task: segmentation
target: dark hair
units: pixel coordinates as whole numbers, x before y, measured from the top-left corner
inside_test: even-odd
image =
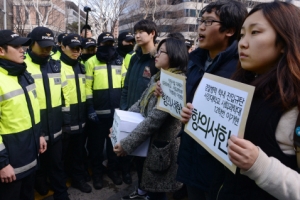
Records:
[[[185,39],[183,35],[179,32],[172,32],[174,33],[170,33],[166,36],[169,38],[172,38],[170,37],[175,38],[176,38],[184,41]]]
[[[165,38],[167,39],[163,39],[159,44],[157,48],[159,51],[160,46],[165,43],[167,54],[169,58],[170,68],[177,68],[184,72],[186,71],[186,67],[189,59],[185,44],[183,41],[176,38]]]
[[[147,32],[149,34],[153,32],[154,30],[155,34],[153,38],[153,42],[154,44],[157,36],[157,28],[156,24],[152,21],[144,19],[145,20],[142,20],[138,22],[134,25],[134,32],[138,31],[136,30],[141,30]]]
[[[286,110],[298,105],[299,110],[300,108],[300,45],[300,12],[299,8],[290,3],[275,1],[276,2],[258,4],[258,5],[254,7],[248,15],[249,16],[258,11],[262,11],[264,16],[274,29],[277,34],[275,44],[282,44],[284,48],[282,55],[277,64],[267,72],[255,78],[253,73],[245,70],[241,67],[241,63],[238,64],[238,69],[233,76],[234,79],[256,86],[256,92],[263,95],[267,99],[274,96],[276,99],[275,103]]]
[[[2,44],[4,45],[0,45],[0,47],[4,49],[6,52],[8,49],[8,45],[6,44]]]
[[[229,44],[230,44],[235,40],[237,40],[240,34],[240,30],[243,24],[244,20],[247,15],[247,10],[246,6],[242,3],[234,0],[223,0],[219,1],[213,2],[209,4],[201,10],[200,15],[201,17],[205,12],[209,13],[214,12],[219,17],[221,22],[222,22],[219,31],[222,32],[229,29],[234,29],[235,33],[229,39]]]

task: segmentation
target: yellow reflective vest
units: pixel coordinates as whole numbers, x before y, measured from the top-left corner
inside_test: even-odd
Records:
[[[70,108],[71,120],[70,127],[71,133],[82,133],[86,120],[86,94],[85,87],[86,83],[85,72],[84,66],[79,62],[76,62],[76,64],[72,66],[72,65],[73,64],[69,63],[69,59],[62,59],[61,57],[61,66],[63,71],[65,72],[68,84],[70,104]]]
[[[123,88],[125,80],[126,75],[130,62],[131,58],[135,53],[135,51],[133,51],[127,54],[126,55],[123,62],[122,66],[121,75],[122,73],[121,85],[122,83],[121,87]]]
[[[86,71],[86,80],[87,78],[86,84],[87,104],[92,107],[100,118],[105,117],[112,117],[114,113],[114,109],[119,107],[121,95],[121,70],[122,66],[123,58],[119,55],[113,60],[107,63],[99,61],[96,55],[86,61],[85,65]]]
[[[42,134],[47,142],[54,143],[61,138],[62,132],[62,126],[65,124],[70,124],[70,114],[69,91],[67,83],[66,75],[61,69],[60,61],[58,61],[51,59],[45,62],[41,63],[41,61],[33,58],[38,58],[30,50],[26,56],[25,62],[27,65],[27,69],[35,80],[37,95],[39,100],[41,112]]]
[[[9,164],[14,168],[17,180],[25,177],[32,173],[36,170],[39,147],[39,139],[41,130],[40,115],[39,103],[37,98],[36,87],[34,80],[26,70],[26,64],[20,65],[1,59],[0,60],[0,170]]]
[[[58,49],[56,52],[51,55],[52,59],[56,60],[60,60],[61,53]]]

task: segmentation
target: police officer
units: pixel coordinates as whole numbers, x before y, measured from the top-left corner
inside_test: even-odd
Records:
[[[81,32],[80,36],[83,38],[91,38],[92,36],[92,31],[90,25],[84,25],[81,30]]]
[[[79,58],[82,46],[81,45],[81,37],[77,34],[70,34],[63,38],[62,43],[62,53],[60,58],[61,62],[62,68],[66,74],[68,83],[68,87],[70,91],[70,104],[71,122],[69,127],[65,127],[65,133],[67,137],[65,145],[70,153],[67,157],[71,158],[70,163],[70,174],[72,181],[71,185],[81,191],[86,193],[90,193],[93,189],[85,182],[84,175],[83,160],[84,138],[84,130],[86,119],[86,100],[85,81],[86,83],[84,66],[79,62]]]
[[[47,145],[43,137],[40,137],[41,131],[40,112],[34,80],[27,71],[24,61],[24,51],[22,46],[28,46],[31,41],[29,38],[22,38],[17,34],[9,30],[1,30],[0,34],[0,109],[1,113],[0,122],[0,200],[17,199],[34,199],[34,173],[37,166],[38,154],[45,151]]]
[[[106,138],[106,149],[108,160],[108,175],[117,186],[123,183],[117,172],[117,158],[113,151],[112,143],[109,137],[109,130],[112,125],[114,112],[114,109],[119,107],[121,92],[121,67],[123,58],[119,55],[113,45],[114,41],[114,37],[111,33],[105,32],[98,36],[98,45],[96,55],[89,59],[85,64],[87,72],[86,77],[87,77],[86,90],[87,97],[88,119],[95,123],[91,123],[91,129],[89,132],[89,149],[92,166],[92,173],[93,185],[95,189],[101,189],[103,186],[103,172],[102,167],[104,143]]]
[[[82,53],[80,57],[83,64],[90,58],[95,55],[97,47],[97,44],[95,39],[91,38],[83,38],[82,41]]]
[[[120,33],[118,37],[118,45],[117,52],[122,56],[124,60],[123,61],[121,73],[122,75],[122,87],[123,87],[126,75],[127,70],[130,62],[131,57],[135,54],[134,47],[135,39],[131,32],[124,32],[122,33]]]
[[[130,32],[123,32],[119,34],[118,39],[118,45],[117,52],[124,58],[121,72],[122,78],[121,82],[123,87],[126,75],[127,70],[130,62],[131,57],[135,54],[135,51],[133,50],[135,41],[135,39],[132,33]],[[130,169],[133,157],[128,155],[129,156],[122,157],[118,157],[118,158],[122,172],[122,178],[123,182],[127,184],[131,184],[132,182],[131,174],[130,173]]]
[[[83,64],[90,58],[95,55],[97,47],[97,43],[95,39],[91,38],[82,38],[82,52],[80,58],[82,64]],[[84,161],[85,175],[85,179],[86,181],[90,181],[91,179],[88,169],[88,152],[86,148],[84,148]],[[90,121],[86,121],[85,132],[84,134],[85,136],[85,143],[88,139],[88,133],[90,129]]]
[[[61,47],[62,40],[66,35],[67,37],[68,33],[63,33],[59,35],[58,36],[57,40],[58,40],[56,47],[56,51],[54,52],[53,50],[51,57],[52,55],[52,59],[57,60],[59,60],[61,55],[61,50],[62,52]]]
[[[37,93],[40,105],[42,128],[42,134],[47,142],[48,146],[48,150],[44,154],[40,156],[41,162],[40,168],[36,174],[36,178],[35,189],[42,195],[46,195],[49,190],[46,179],[49,178],[51,186],[54,191],[54,199],[68,199],[66,181],[64,177],[64,173],[62,159],[62,129],[63,123],[68,124],[70,123],[69,105],[69,92],[67,88],[67,83],[66,76],[61,71],[60,62],[55,60],[51,59],[50,54],[53,46],[55,45],[53,32],[49,29],[45,27],[37,27],[32,30],[31,35],[32,43],[27,53],[25,61],[27,65],[27,68],[35,80],[37,88]],[[63,117],[62,108],[66,111]]]

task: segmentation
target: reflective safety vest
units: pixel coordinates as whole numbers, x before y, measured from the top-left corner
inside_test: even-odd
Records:
[[[122,73],[121,86],[123,88],[125,80],[126,75],[130,62],[131,58],[135,53],[135,51],[133,51],[127,54],[126,55],[123,62],[122,66],[121,75]]]
[[[71,120],[70,125],[71,133],[82,133],[86,120],[86,94],[85,87],[86,83],[85,72],[84,66],[79,62],[77,62],[75,66],[71,66],[61,61],[62,72],[63,71],[65,72],[68,84],[69,93],[69,97]]]
[[[58,51],[55,51],[57,52],[51,55],[52,59],[56,60],[60,60],[61,53],[58,49]]]
[[[39,147],[39,139],[41,130],[39,102],[38,102],[36,90],[36,86],[33,79],[27,71],[18,75],[8,75],[10,70],[14,67],[20,67],[9,64],[7,68],[2,62],[0,65],[0,169],[1,169],[9,164],[14,168],[17,180],[24,178],[36,170]]]
[[[69,91],[67,85],[67,81],[65,73],[61,72],[61,68],[60,61],[56,61],[51,59],[45,64],[41,65],[33,62],[29,54],[27,54],[25,61],[27,65],[27,69],[35,80],[35,82],[37,89],[37,96],[39,100],[41,112],[42,134],[47,142],[54,143],[61,137],[62,133],[62,128],[63,124],[70,124],[70,114]]]
[[[103,62],[99,61],[95,55],[88,60],[85,64],[86,70],[86,77],[87,79],[86,84],[86,88],[87,100],[88,106],[92,106],[100,118],[103,117],[112,117],[114,113],[114,109],[119,107],[121,95],[121,71],[123,59],[120,55],[114,60],[108,63]]]

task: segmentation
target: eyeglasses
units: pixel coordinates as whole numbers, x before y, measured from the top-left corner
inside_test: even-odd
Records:
[[[161,53],[169,54],[165,51],[159,50],[158,50],[155,56],[160,56]]]
[[[199,19],[197,20],[199,25],[199,26],[204,23],[205,26],[211,26],[213,22],[222,23],[221,21],[213,20],[205,20]]]

